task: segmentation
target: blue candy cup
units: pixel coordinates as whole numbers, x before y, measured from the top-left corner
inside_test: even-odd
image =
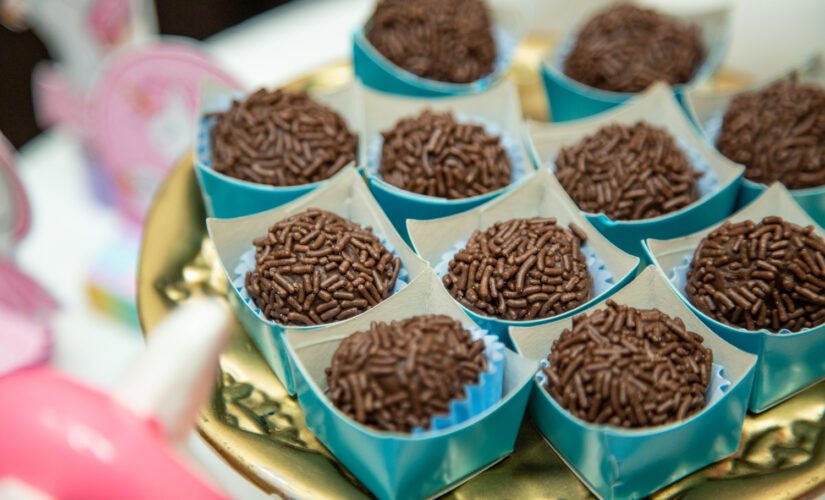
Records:
[[[231,283],[235,277],[234,271],[241,257],[248,249],[254,239],[265,233],[274,222],[309,208],[317,208],[331,211],[365,226],[371,226],[377,234],[383,237],[401,259],[410,281],[427,270],[427,265],[408,248],[370,194],[362,178],[353,167],[345,167],[342,172],[314,191],[286,205],[266,211],[229,220],[214,218],[207,219],[207,228],[230,285],[228,293],[229,302],[241,322],[278,378],[290,394],[294,393],[295,387],[293,364],[287,353],[283,337],[285,329],[310,332],[323,328],[318,326],[290,327],[262,319],[253,309],[253,305],[246,302],[237,289]],[[384,300],[392,300],[399,292]]]
[[[383,92],[412,96],[425,97],[440,97],[480,92],[502,77],[501,72],[495,72],[471,83],[462,84],[436,81],[420,77],[399,67],[390,61],[374,48],[365,36],[364,29],[360,28],[353,35],[353,64],[356,77],[366,86]]]
[[[601,498],[634,499],[643,497],[695,471],[735,452],[738,447],[754,374],[755,357],[728,344],[708,330],[672,293],[663,276],[654,267],[648,267],[632,282],[612,297],[619,303],[641,308],[659,308],[668,314],[682,318],[689,330],[698,332],[714,352],[714,357],[724,369],[723,375],[731,383],[721,397],[684,421],[649,428],[627,429],[589,423],[574,416],[556,402],[535,378],[528,407],[532,419],[548,442],[592,492]],[[572,322],[568,321],[529,328],[512,328],[511,333],[517,352],[530,359],[544,359],[549,352],[552,344]]]
[[[684,294],[668,281],[671,288],[684,303],[715,333],[736,347],[759,356],[755,372],[754,385],[749,404],[750,411],[762,412],[778,404],[825,377],[825,359],[821,354],[825,349],[825,324],[802,332],[778,334],[762,331],[750,331],[725,324],[715,320],[694,306]],[[731,219],[737,221],[746,219],[759,220],[768,215],[777,215],[803,226],[814,222],[795,201],[791,193],[778,182],[764,191],[754,202],[733,215]],[[701,239],[718,226],[714,226],[681,238],[666,241],[646,240],[643,244],[649,260],[668,277],[674,268],[682,265],[685,258],[691,255]],[[817,234],[824,235],[825,231],[818,227]]]
[[[367,179],[371,192],[406,243],[412,245],[406,223],[407,219],[411,217],[424,220],[430,220],[460,213],[472,209],[501,195],[511,190],[518,182],[496,191],[466,199],[454,200],[421,195],[407,191],[392,185],[373,175],[368,175]]]
[[[505,345],[512,346],[507,329],[515,326],[524,327],[560,321],[575,314],[608,297],[619,290],[635,277],[640,262],[637,257],[622,252],[594,230],[582,216],[577,207],[568,200],[559,196],[560,187],[551,183],[552,175],[546,168],[532,174],[510,192],[468,212],[434,220],[412,220],[408,222],[414,251],[433,266],[437,266],[447,249],[457,242],[464,241],[475,229],[484,230],[495,222],[507,220],[516,217],[555,217],[563,224],[573,222],[588,234],[588,239],[598,257],[602,259],[613,276],[613,282],[607,290],[577,308],[552,317],[523,321],[511,321],[483,315],[461,306],[474,322],[492,334],[496,334]]]
[[[562,52],[565,48],[572,49],[575,33],[567,35],[551,56],[544,59],[541,65],[542,80],[547,93],[551,119],[555,122],[561,122],[583,118],[606,111],[623,103],[638,94],[632,93],[609,91],[588,86],[569,77],[563,71],[564,59],[568,55]],[[729,41],[727,26],[728,8],[718,8],[714,10],[683,17],[685,21],[701,26],[703,43],[707,49],[704,59],[689,82],[672,86],[674,97],[681,103],[683,94],[687,89],[711,75],[721,63]]]
[[[224,218],[233,218],[251,214],[278,207],[294,200],[310,192],[319,186],[321,182],[296,186],[282,187],[259,184],[234,178],[220,173],[208,166],[198,162],[195,169],[206,212],[209,217]]]
[[[620,249],[644,259],[646,255],[640,242],[656,233],[659,239],[668,239],[694,232],[727,217],[734,209],[738,195],[744,170],[741,166],[730,161],[709,145],[673,95],[672,89],[664,84],[655,84],[644,92],[635,96],[623,105],[597,116],[567,124],[545,124],[534,122],[528,124],[531,154],[535,163],[545,170],[562,147],[571,145],[582,138],[611,123],[632,124],[642,119],[658,127],[664,127],[674,136],[684,141],[694,154],[700,157],[717,178],[717,188],[688,206],[670,214],[648,219],[629,221],[612,220],[604,214],[583,213],[587,219],[606,237]],[[555,178],[547,180],[559,186],[561,196],[569,197]]]
[[[380,304],[364,314],[362,318],[319,330],[317,338],[306,339],[304,332],[286,332],[286,345],[295,367],[296,393],[308,426],[324,445],[378,498],[404,500],[434,497],[452,489],[511,453],[522,421],[530,390],[530,381],[537,369],[537,364],[520,357],[508,349],[503,349],[505,359],[502,397],[496,404],[463,422],[441,430],[428,431],[421,434],[406,434],[377,431],[356,423],[332,405],[326,394],[326,381],[323,369],[328,365],[335,347],[350,333],[367,328],[370,321],[387,321],[417,314],[448,314],[469,326],[473,323],[450,301],[445,299],[446,291],[440,290],[437,277],[430,271],[392,298],[395,304]],[[404,312],[399,316],[399,306]]]

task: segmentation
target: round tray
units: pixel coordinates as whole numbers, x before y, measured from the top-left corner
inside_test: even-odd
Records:
[[[369,493],[340,465],[307,428],[297,402],[290,398],[238,322],[229,345],[220,357],[219,374],[209,400],[200,412],[197,422],[198,431],[232,467],[268,493],[288,498],[369,498]],[[790,498],[811,495],[818,491],[825,480],[822,472],[825,461],[825,384],[816,385],[764,414],[746,416],[739,452],[691,475],[655,494],[654,498],[686,497],[709,498]],[[146,223],[139,264],[137,301],[140,324],[144,332],[151,330],[178,303],[196,295],[226,296],[226,280],[205,229],[205,216],[190,156],[176,166],[156,196]],[[592,495],[525,417],[512,455],[446,495],[458,499],[536,498],[592,498]],[[534,119],[547,119],[547,107],[538,72],[540,58],[554,41],[530,36],[517,50],[515,63],[508,76],[517,83],[525,116]],[[287,85],[292,88],[308,90],[329,89],[353,80],[350,63],[330,65]],[[723,73],[711,83],[716,87],[730,87],[743,82],[737,76]]]

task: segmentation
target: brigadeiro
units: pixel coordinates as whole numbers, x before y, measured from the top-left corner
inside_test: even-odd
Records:
[[[444,315],[421,315],[398,321],[371,323],[369,330],[356,332],[341,342],[332,357],[331,366],[326,369],[330,398],[335,406],[349,417],[362,424],[382,431],[410,432],[414,429],[429,429],[432,416],[448,415],[450,401],[465,399],[465,386],[479,383],[480,374],[486,370],[488,362],[483,339],[473,340],[471,333],[456,320]]]
[[[825,87],[812,83],[803,83],[790,79],[775,83],[761,90],[741,94],[733,98],[725,113],[722,126],[716,145],[720,152],[732,160],[745,166],[745,178],[767,185],[778,180],[790,189],[801,189],[825,185]]]
[[[801,227],[776,216],[769,216],[758,222],[748,220],[736,223],[727,222],[704,238],[697,248],[687,274],[686,293],[692,304],[708,316],[725,324],[750,330],[786,331],[795,332],[822,324],[825,320],[825,241],[814,233],[814,226]]]
[[[293,186],[317,182],[328,178],[356,159],[358,136],[349,130],[343,118],[333,110],[321,104],[302,92],[261,89],[242,100],[234,100],[229,110],[213,114],[217,119],[211,130],[211,146],[212,168],[221,173],[238,179],[276,186]]]
[[[246,274],[245,289],[266,318],[287,325],[316,325],[346,319],[367,310],[391,295],[401,268],[401,261],[387,249],[369,227],[365,228],[333,213],[317,209],[309,209],[274,224],[265,235],[255,240],[255,269]]]
[[[551,317],[576,308],[591,299],[593,280],[580,247],[586,241],[586,234],[572,222],[568,229],[558,225],[556,218],[537,218],[515,219],[496,223],[484,231],[475,230],[464,248],[455,253],[448,266],[449,271],[443,278],[443,283],[452,296],[461,304],[474,312],[507,320],[527,320]]]
[[[587,422],[632,428],[656,426],[683,420],[704,408],[706,392],[712,377],[713,352],[703,345],[704,338],[697,333],[688,331],[680,318],[673,318],[657,309],[638,309],[607,300],[605,308],[573,318],[572,329],[566,329],[554,343],[542,371],[546,378],[545,390],[563,407],[579,418]]]
[[[481,125],[457,122],[451,112],[438,113],[431,110],[424,110],[418,116],[400,119],[391,130],[382,132],[383,140],[379,173],[384,181],[407,191],[419,194],[450,199],[461,199],[480,195],[500,189],[510,184],[512,168],[509,157],[498,136],[488,134]]]
[[[468,83],[479,79],[493,72],[496,55],[496,48],[492,33],[490,13],[482,0],[379,0],[365,35],[375,49],[397,66],[423,78],[452,83]]]
[[[586,23],[579,33],[574,46],[564,64],[564,73],[571,78],[592,87],[615,92],[640,92],[655,82],[660,80],[672,85],[686,83],[691,79],[704,56],[705,50],[702,45],[697,27],[684,24],[675,19],[650,9],[627,4],[621,4],[599,12]]]
[[[641,121],[632,125],[610,124],[587,136],[574,145],[562,148],[555,159],[556,178],[582,211],[593,213],[603,213],[612,220],[639,220],[655,217],[676,211],[699,199],[696,180],[702,174],[694,169],[685,154],[666,130]]]

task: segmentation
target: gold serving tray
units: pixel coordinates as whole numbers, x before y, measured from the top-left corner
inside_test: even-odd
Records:
[[[220,357],[220,371],[209,400],[200,413],[197,422],[198,431],[232,467],[268,493],[287,498],[326,499],[369,498],[369,493],[340,465],[307,428],[297,402],[287,394],[238,321],[229,345]],[[705,468],[655,494],[653,498],[740,498],[769,499],[813,496],[825,490],[825,383],[818,384],[766,413],[746,416],[740,448],[734,456]],[[139,318],[143,332],[150,330],[178,304],[198,294],[225,297],[227,283],[205,229],[205,215],[190,156],[176,166],[158,193],[147,219],[139,263],[137,301]],[[538,433],[527,417],[523,423],[512,455],[445,496],[456,499],[499,499],[592,498],[591,494]],[[538,72],[540,58],[553,43],[553,39],[530,37],[519,48],[509,77],[517,83],[525,116],[536,119],[547,119],[547,107]],[[333,64],[288,85],[293,88],[316,90],[333,88],[353,80],[350,63]],[[734,88],[745,83],[739,76],[724,73],[710,84],[718,88]],[[181,352],[181,362],[186,362],[186,352]]]

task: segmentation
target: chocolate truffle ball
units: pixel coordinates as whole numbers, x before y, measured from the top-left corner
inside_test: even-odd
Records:
[[[642,121],[631,126],[616,124],[607,125],[573,145],[562,148],[555,159],[557,179],[581,210],[592,213],[603,213],[613,220],[639,220],[655,217],[676,211],[690,204],[699,198],[695,180],[702,174],[694,170],[689,160],[667,131]]]
[[[496,223],[484,231],[474,231],[464,249],[457,252],[449,264],[449,273],[443,277],[444,285],[458,302],[476,313],[508,320],[529,320],[554,316],[578,307],[591,299],[593,280],[580,247],[586,239],[585,233],[572,223],[569,230],[558,225],[556,218],[537,218],[515,219]]]
[[[404,190],[419,194],[450,199],[461,199],[480,195],[506,187],[511,182],[511,164],[498,136],[489,135],[482,126],[468,123],[457,123],[451,112],[437,113],[426,109],[419,116],[400,119],[391,130],[382,132],[383,139],[381,162],[379,172],[383,180]]]
[[[615,92],[641,92],[656,81],[663,81],[671,85],[686,83],[691,79],[705,54],[697,27],[684,25],[675,19],[652,10],[627,4],[620,4],[599,12],[587,22],[577,36],[576,42],[564,65],[564,73],[571,78],[592,87]]]
[[[566,329],[554,343],[546,365],[541,368],[547,379],[545,388],[556,401],[578,418],[592,423],[634,428],[655,426],[683,420],[705,407],[705,395],[711,379],[713,356],[712,350],[703,346],[703,337],[694,332],[687,331],[684,322],[655,309],[638,309],[607,300],[606,307],[573,318],[573,329]]]
[[[691,303],[708,316],[725,324],[754,331],[764,329],[773,332],[784,330],[795,332],[825,323],[825,241],[813,232],[814,226],[801,227],[772,215],[757,223],[751,220],[735,223],[727,222],[704,238],[697,248],[687,274],[686,293]]]
[[[825,88],[816,84],[804,84],[791,79],[775,83],[761,90],[738,95],[731,102],[725,113],[722,128],[717,140],[717,149],[733,161],[745,165],[745,177],[756,182],[767,184],[780,180],[788,189],[800,189],[825,185]]]
[[[337,408],[361,424],[383,431],[411,432],[414,428],[428,429],[433,416],[448,415],[450,401],[465,399],[465,387],[479,382],[480,374],[488,368],[484,340],[473,340],[469,331],[463,328],[461,323],[445,315],[421,315],[389,323],[373,322],[368,330],[357,332],[343,340],[334,353],[331,364],[326,370],[330,399]]]
[[[213,114],[218,118],[211,129],[212,168],[223,174],[243,180],[277,186],[292,186],[312,183],[329,178],[351,162],[356,160],[358,137],[349,130],[343,118],[333,110],[319,103],[304,93],[281,90],[269,91],[261,89],[241,101],[234,100],[229,110]]]
[[[366,36],[375,49],[397,66],[423,78],[452,83],[468,83],[479,79],[493,72],[496,55],[496,46],[492,34],[490,15],[482,0],[379,0],[367,29]]]
[[[256,248],[256,265],[254,270],[247,273],[245,283],[247,291],[266,318],[287,325],[316,325],[346,319],[365,311],[391,295],[401,268],[401,261],[384,246],[369,227],[365,228],[330,212],[317,209],[309,209],[274,224],[265,235],[253,242]]]

